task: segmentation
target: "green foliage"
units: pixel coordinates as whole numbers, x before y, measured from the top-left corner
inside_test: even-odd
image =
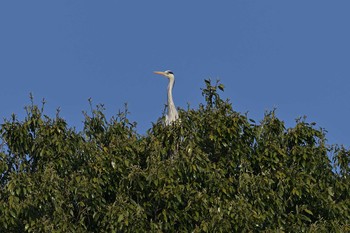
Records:
[[[155,123],[145,136],[137,135],[135,123],[129,122],[126,110],[110,120],[106,120],[102,104],[92,109],[90,114],[85,113],[84,129],[80,132],[68,127],[66,121],[57,114],[53,119],[45,115],[43,109],[33,104],[26,108],[27,115],[22,122],[14,116],[0,126],[2,149],[0,155],[0,232],[261,232],[346,232],[350,230],[350,179],[350,151],[343,147],[326,145],[325,132],[303,119],[298,119],[293,128],[286,128],[284,122],[277,118],[274,111],[267,113],[260,124],[233,110],[231,103],[220,98],[218,91],[224,91],[224,86],[219,83],[212,85],[211,80],[205,80],[205,88],[201,91],[206,102],[195,109],[179,110],[181,121],[169,126],[164,126],[162,119]]]

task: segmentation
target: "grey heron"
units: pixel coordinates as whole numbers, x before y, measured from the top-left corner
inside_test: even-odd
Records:
[[[169,83],[167,89],[167,113],[165,121],[166,126],[171,124],[179,118],[178,113],[175,106],[172,95],[172,90],[174,85],[175,79],[173,72],[169,70],[167,70],[163,72],[161,71],[156,71],[153,73],[161,75],[169,79]]]

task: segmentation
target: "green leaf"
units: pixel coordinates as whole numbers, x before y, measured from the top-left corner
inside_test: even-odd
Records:
[[[120,222],[124,219],[124,215],[123,214],[119,214],[118,219],[117,221]]]
[[[16,218],[16,213],[12,210],[10,210],[10,215],[14,218]]]
[[[313,215],[312,211],[306,208],[305,207],[304,211],[309,214],[312,215]]]

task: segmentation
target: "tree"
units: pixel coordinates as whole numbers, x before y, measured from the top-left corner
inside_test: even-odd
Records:
[[[160,118],[144,136],[137,134],[136,125],[127,119],[127,109],[108,121],[105,116],[103,106],[99,105],[89,114],[85,113],[84,129],[80,132],[68,126],[58,113],[53,119],[45,115],[43,109],[32,103],[27,109],[27,116],[21,121],[14,116],[1,125],[0,131],[3,144],[0,156],[0,232],[201,232],[247,232],[268,231],[291,232],[344,232],[350,230],[349,166],[350,151],[341,146],[327,146],[325,130],[316,128],[315,123],[309,123],[304,119],[298,119],[294,127],[286,128],[284,122],[277,118],[274,111],[266,113],[264,119],[259,123],[233,110],[231,103],[220,98],[218,91],[224,91],[224,86],[219,83],[213,84],[207,79],[202,93],[206,102],[195,109],[179,110],[181,123],[165,126]]]

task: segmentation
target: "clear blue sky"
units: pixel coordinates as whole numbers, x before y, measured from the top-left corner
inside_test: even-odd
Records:
[[[175,103],[178,107],[187,108],[187,102],[194,108],[203,100],[200,89],[205,78],[220,79],[226,88],[223,96],[231,100],[235,109],[241,113],[249,112],[249,116],[258,121],[262,119],[265,111],[277,108],[277,116],[293,127],[295,118],[306,115],[308,120],[328,130],[329,143],[337,143],[349,146],[350,118],[350,13],[350,0],[327,1],[319,0],[301,1],[259,0],[245,1],[241,0],[221,1],[123,1],[61,0],[57,1],[37,0],[0,1],[0,37],[1,119],[8,118],[15,112],[22,120],[25,114],[23,107],[29,104],[29,92],[33,93],[36,103],[40,104],[42,98],[46,99],[46,114],[54,116],[56,108],[61,107],[61,115],[70,125],[81,129],[83,118],[82,110],[89,110],[88,98],[92,98],[94,104],[104,103],[108,117],[114,115],[127,102],[129,106],[130,119],[138,123],[137,129],[142,134],[160,117],[166,101],[167,79],[152,74],[154,70],[172,69],[176,77],[174,96]]]

